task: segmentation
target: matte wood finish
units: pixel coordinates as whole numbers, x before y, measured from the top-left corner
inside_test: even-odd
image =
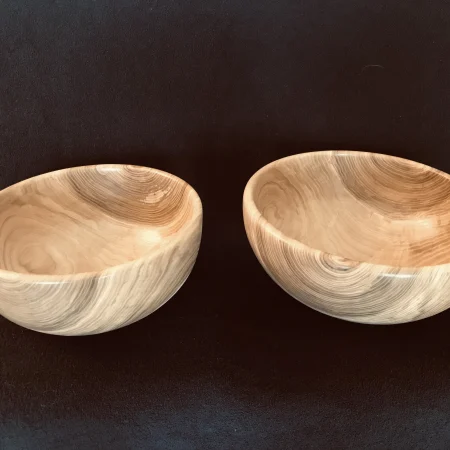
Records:
[[[202,226],[202,208],[200,199],[194,189],[182,180],[168,173],[144,167],[117,165],[98,165],[73,168],[50,173],[21,182],[0,192],[0,314],[20,325],[41,332],[66,335],[80,335],[106,332],[132,323],[150,314],[173,296],[190,274],[198,253]]]
[[[339,151],[321,151],[287,157],[269,164],[257,172],[249,181],[244,193],[243,209],[246,231],[257,258],[272,278],[291,295],[314,309],[339,318],[364,323],[385,324],[415,321],[438,313],[450,307],[450,176],[433,168],[401,158],[365,152]]]

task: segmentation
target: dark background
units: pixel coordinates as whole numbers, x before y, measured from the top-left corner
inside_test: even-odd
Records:
[[[183,288],[165,307],[135,325],[103,335],[73,339],[33,333],[0,318],[0,448],[5,449],[366,449],[448,449],[450,445],[450,311],[410,325],[370,326],[343,322],[314,312],[288,296],[265,275],[248,245],[242,222],[241,199],[246,181],[260,166],[280,157],[309,150],[336,148],[370,150],[407,157],[450,172],[450,4],[445,1],[301,0],[164,0],[138,1],[0,0],[0,187],[54,169],[102,162],[143,164],[172,172],[192,184],[202,198],[204,209],[204,235],[197,265]]]

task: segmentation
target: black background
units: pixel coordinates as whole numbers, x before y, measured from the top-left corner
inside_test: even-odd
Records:
[[[185,179],[198,191],[204,205],[204,233],[198,261],[187,283],[169,303],[145,320],[126,328],[103,335],[75,338],[50,336],[31,332],[0,318],[0,449],[138,449],[363,449],[447,449],[450,445],[450,311],[410,325],[372,326],[345,323],[310,310],[284,293],[262,270],[248,245],[242,222],[241,201],[245,182],[260,166],[280,157],[309,150],[335,148],[370,150],[407,157],[450,172],[450,5],[447,1],[300,0],[166,0],[134,1],[0,0],[0,187],[57,168],[96,163],[133,163],[164,169]]]

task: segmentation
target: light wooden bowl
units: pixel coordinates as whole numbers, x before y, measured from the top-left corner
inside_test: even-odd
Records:
[[[252,247],[259,261],[271,277],[289,294],[312,308],[329,315],[351,321],[376,324],[389,324],[413,321],[437,314],[450,306],[450,176],[433,168],[407,160],[379,154],[345,151],[322,151],[291,156],[274,162],[262,168],[249,180],[244,193],[243,208],[246,231]]]
[[[122,327],[145,317],[161,306],[175,294],[190,274],[200,246],[202,223],[202,205],[197,193],[184,181],[168,173],[144,167],[117,165],[99,165],[74,168],[53,172],[27,180],[0,191],[0,314],[18,324],[30,329],[51,334],[72,335],[96,334]]]

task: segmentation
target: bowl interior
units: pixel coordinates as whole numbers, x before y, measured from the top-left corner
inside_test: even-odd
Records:
[[[198,198],[195,192],[187,183],[167,173],[143,167],[111,165],[81,167],[54,172],[26,180],[0,192],[0,268],[9,271],[34,274],[61,275],[99,271],[137,259],[158,250],[162,245],[166,245],[198,212]]]
[[[426,266],[450,263],[450,177],[446,174],[424,165],[407,160],[378,154],[338,151],[309,153],[286,158],[268,165],[256,174],[252,195],[256,206],[267,221],[286,235],[311,247],[347,259],[386,265],[408,267]]]

